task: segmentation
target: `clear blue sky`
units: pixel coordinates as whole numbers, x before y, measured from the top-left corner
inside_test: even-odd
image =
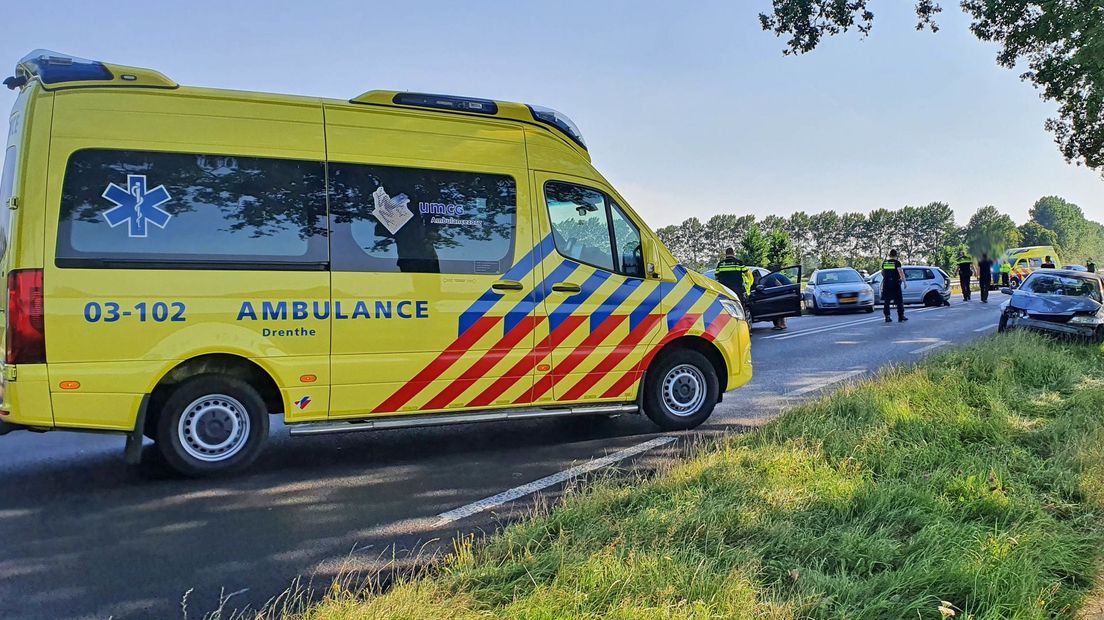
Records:
[[[962,223],[979,207],[992,203],[1021,222],[1038,196],[1056,193],[1078,204],[1094,219],[1104,220],[1104,183],[1099,174],[1064,163],[1042,123],[1055,109],[1011,71],[996,67],[996,47],[975,40],[954,0],[946,0],[939,34],[915,33],[910,1],[874,0],[875,32],[865,40],[853,33],[825,41],[817,51],[801,57],[783,57],[783,41],[759,30],[757,14],[769,1],[728,0],[695,3],[691,11],[673,2],[394,2],[262,1],[100,2],[7,3],[0,58],[9,68],[29,50],[40,47],[104,61],[156,68],[182,84],[348,98],[375,88],[451,93],[543,104],[564,111],[582,128],[596,165],[653,227],[720,212],[788,215],[794,211],[858,211],[938,201],[950,203]],[[3,91],[0,105],[10,109],[15,94]]]

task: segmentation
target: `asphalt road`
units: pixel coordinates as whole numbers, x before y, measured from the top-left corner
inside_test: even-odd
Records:
[[[791,318],[788,332],[775,332],[762,322],[753,331],[754,380],[743,389],[727,394],[708,423],[693,433],[658,433],[646,418],[635,415],[612,419],[554,419],[290,439],[282,426],[277,426],[263,456],[249,472],[223,480],[184,480],[123,465],[123,439],[119,436],[20,432],[0,438],[0,618],[181,618],[181,601],[188,592],[188,618],[200,618],[229,596],[226,608],[257,607],[288,588],[297,575],[324,587],[340,571],[404,565],[448,547],[456,533],[486,532],[556,494],[573,475],[610,466],[647,466],[676,453],[694,435],[752,428],[790,406],[890,365],[914,362],[925,355],[996,331],[1000,294],[987,305],[954,301],[950,308],[910,309],[910,322],[885,324],[880,313]]]

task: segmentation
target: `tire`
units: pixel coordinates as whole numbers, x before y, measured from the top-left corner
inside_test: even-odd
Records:
[[[1094,335],[1091,340],[1092,343],[1097,345],[1104,344],[1104,326],[1098,326],[1095,331]]]
[[[814,315],[820,315],[824,312],[818,307],[814,297],[811,304],[810,313]]]
[[[939,293],[935,291],[931,291],[926,294],[923,300],[923,305],[926,307],[934,307],[942,305],[943,300]]]
[[[183,382],[173,390],[158,413],[155,443],[165,462],[173,470],[188,477],[200,477],[224,473],[245,468],[257,458],[268,435],[269,425],[269,414],[262,398],[254,388],[242,380],[221,375],[208,374],[193,377]]]
[[[719,382],[714,367],[704,355],[691,349],[677,349],[662,355],[646,372],[643,400],[644,412],[655,424],[665,430],[683,430],[695,428],[710,416],[719,398]]]
[[[876,308],[872,306],[864,309],[866,313],[873,313],[875,309]]]
[[[1020,278],[1016,277],[1012,277],[1010,281],[1009,285],[1012,290],[1018,289],[1021,283]]]
[[[1005,333],[1009,331],[1008,323],[1008,319],[1006,315],[1002,313],[999,319],[998,324],[998,333]]]

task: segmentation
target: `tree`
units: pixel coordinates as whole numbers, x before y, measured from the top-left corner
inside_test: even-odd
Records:
[[[759,223],[761,230],[768,234],[777,230],[786,231],[787,219],[781,216],[772,214],[764,217]]]
[[[839,232],[837,236],[837,250],[845,259],[849,265],[855,267],[857,262],[863,262],[869,250],[862,234],[867,217],[861,213],[843,213],[839,219]]]
[[[810,239],[809,252],[817,261],[819,267],[831,267],[836,266],[841,262],[838,251],[840,243],[840,217],[835,211],[829,210],[809,216],[809,235]]]
[[[809,252],[810,218],[804,211],[800,211],[793,214],[788,218],[784,229],[790,237],[797,260],[803,261],[806,256]]]
[[[684,260],[688,266],[694,269],[699,269],[716,253],[715,249],[705,247],[705,226],[695,217],[691,217],[681,223],[679,227],[679,241]]]
[[[978,210],[970,219],[964,230],[964,242],[970,252],[976,256],[984,252],[992,256],[999,256],[1006,248],[1020,245],[1022,237],[1013,220],[1008,215],[1000,213],[994,206],[987,206]]]
[[[1056,244],[1061,253],[1072,256],[1078,251],[1085,235],[1088,231],[1087,221],[1080,207],[1057,196],[1047,196],[1038,199],[1029,212],[1032,221],[1047,229],[1053,231],[1056,237]]]
[[[768,241],[756,224],[752,224],[747,230],[741,242],[741,246],[739,252],[741,261],[744,265],[751,266],[761,266],[767,263],[768,259],[769,247]]]
[[[1034,221],[1029,221],[1017,228],[1022,236],[1022,243],[1027,246],[1047,245],[1058,246],[1057,236],[1055,232],[1045,227]]]
[[[1012,69],[1024,65],[1027,69],[1020,77],[1042,90],[1042,98],[1058,103],[1058,117],[1046,120],[1046,128],[1053,133],[1059,149],[1068,161],[1104,170],[1104,27],[1104,0],[961,0],[961,7],[972,19],[971,30],[980,40],[1001,44],[997,64]],[[788,37],[784,54],[797,54],[813,51],[823,38],[856,28],[862,35],[870,33],[875,15],[868,8],[869,0],[773,0],[772,12],[759,15],[763,30]],[[937,0],[917,0],[915,6],[918,18],[917,29],[938,30],[934,17],[943,10]]]
[[[772,270],[777,270],[790,265],[794,260],[792,243],[788,234],[783,230],[779,228],[775,228],[768,233],[767,238],[768,251],[767,252],[767,267]]]
[[[704,242],[709,252],[720,253],[726,248],[731,247],[735,248],[743,237],[748,227],[754,224],[756,216],[750,215],[739,216],[732,214],[719,214],[711,217],[704,225]]]
[[[862,230],[862,234],[869,253],[880,259],[886,256],[896,245],[895,213],[887,209],[881,208],[873,210],[867,217]]]

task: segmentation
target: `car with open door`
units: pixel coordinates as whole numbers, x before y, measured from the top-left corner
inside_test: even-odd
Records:
[[[802,316],[802,295],[801,286],[802,266],[794,265],[760,275],[754,280],[748,301],[747,313],[749,322],[769,321],[792,317]]]

